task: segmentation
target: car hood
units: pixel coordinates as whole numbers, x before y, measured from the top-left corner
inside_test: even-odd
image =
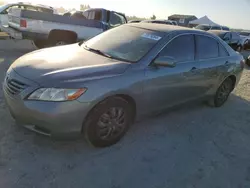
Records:
[[[121,74],[129,67],[130,63],[125,62],[112,59],[102,56],[86,50],[81,47],[77,44],[70,45],[50,48],[36,51],[29,53],[21,57],[14,62],[11,67],[13,69],[20,75],[36,82],[39,83],[58,81],[66,81],[79,79],[83,80],[86,79],[90,79],[94,77],[99,77],[97,78]]]

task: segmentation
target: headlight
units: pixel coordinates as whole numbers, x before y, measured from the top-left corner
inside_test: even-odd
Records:
[[[88,90],[86,88],[80,89],[68,89],[50,88],[40,88],[32,93],[28,98],[28,100],[33,100],[50,101],[71,101],[76,99]]]

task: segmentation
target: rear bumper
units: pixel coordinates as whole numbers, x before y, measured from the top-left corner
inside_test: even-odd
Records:
[[[38,33],[26,31],[20,31],[11,27],[7,26],[3,26],[2,25],[1,30],[4,32],[8,33],[12,38],[17,39],[27,39],[36,40],[47,39],[49,35],[45,34]]]

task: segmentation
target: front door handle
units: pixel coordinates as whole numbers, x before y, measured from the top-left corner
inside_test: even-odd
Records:
[[[225,65],[229,65],[229,61],[227,61],[226,60]]]

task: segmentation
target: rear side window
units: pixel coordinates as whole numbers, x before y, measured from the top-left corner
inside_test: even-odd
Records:
[[[182,35],[184,36],[180,36],[174,39],[161,51],[159,55],[162,56],[168,56],[173,58],[178,62],[193,61],[194,59],[194,36],[192,35]],[[188,44],[188,48],[187,46]]]
[[[210,37],[198,35],[196,35],[196,54],[198,59],[204,59],[215,58],[219,56],[218,42],[214,39]]]
[[[226,47],[222,46],[223,45],[219,43],[218,46],[219,44],[219,55],[220,57],[224,57],[229,56],[229,54],[225,48]]]
[[[238,33],[232,32],[232,39],[239,39],[240,37]]]

